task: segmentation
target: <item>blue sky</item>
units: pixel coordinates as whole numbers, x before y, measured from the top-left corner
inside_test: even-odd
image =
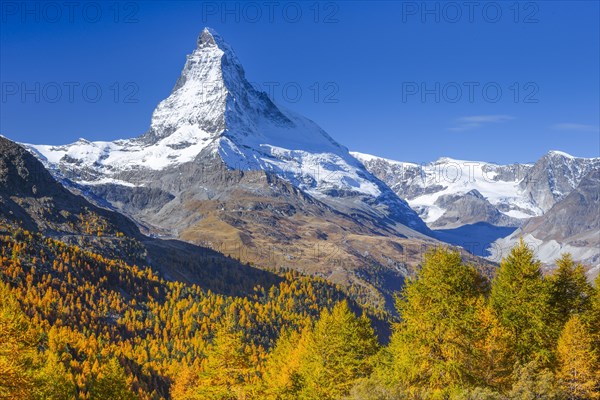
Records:
[[[19,142],[65,144],[83,137],[92,140],[109,140],[137,136],[148,128],[152,110],[171,90],[203,26],[215,28],[235,49],[250,81],[270,91],[275,100],[311,118],[349,149],[401,160],[424,162],[444,156],[508,163],[533,161],[552,148],[585,157],[600,156],[599,1],[481,2],[280,2],[275,7],[264,1],[248,3],[198,2],[77,2],[70,8],[62,2],[1,2],[0,7],[0,133]]]

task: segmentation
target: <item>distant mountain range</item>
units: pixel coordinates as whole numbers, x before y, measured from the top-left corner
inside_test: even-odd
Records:
[[[600,180],[600,158],[578,158],[559,151],[551,151],[532,164],[499,165],[485,162],[458,160],[443,158],[431,163],[422,165],[391,160],[365,154],[353,152],[354,156],[363,162],[367,169],[386,183],[400,196],[406,199],[410,205],[434,231],[434,236],[442,240],[468,248],[475,254],[499,261],[519,238],[523,237],[536,251],[537,257],[550,266],[562,252],[571,252],[575,259],[595,268],[595,273],[600,263]]]

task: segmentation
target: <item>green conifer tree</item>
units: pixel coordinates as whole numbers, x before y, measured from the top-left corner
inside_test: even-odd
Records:
[[[348,394],[357,379],[368,376],[372,370],[372,358],[378,350],[378,344],[368,318],[364,317],[357,318],[345,301],[336,304],[331,312],[324,311],[312,331],[305,331],[308,336],[307,345],[307,350],[301,361],[300,371],[304,381],[302,396],[312,399],[337,399]]]
[[[398,308],[402,321],[396,328],[392,338],[389,351],[392,355],[388,381],[404,387],[415,396],[422,396],[430,398],[446,396],[456,388],[475,384],[478,380],[477,376],[477,349],[473,344],[481,334],[481,328],[477,312],[482,305],[485,288],[483,277],[472,267],[464,265],[458,252],[440,248],[427,254],[422,268],[415,279],[407,283],[398,302]]]
[[[93,381],[90,389],[91,399],[98,400],[103,400],[107,399],[116,400],[132,400],[138,397],[130,390],[124,370],[117,359],[112,357],[102,364],[98,374]]]
[[[507,257],[502,259],[499,271],[492,283],[490,302],[501,324],[508,330],[510,335],[509,343],[517,361],[522,365],[534,360],[538,360],[545,365],[551,363],[554,344],[550,321],[549,293],[541,272],[539,261],[535,259],[532,251],[522,239],[511,251]]]
[[[243,334],[235,322],[232,316],[228,315],[217,329],[213,340],[206,352],[206,357],[203,361],[199,370],[192,379],[188,376],[186,385],[183,391],[176,391],[172,393],[173,399],[239,400],[248,398],[254,381],[254,375],[249,353],[243,341]]]
[[[573,314],[581,314],[589,309],[593,287],[589,284],[582,265],[574,263],[570,254],[566,253],[560,259],[556,260],[557,268],[548,278],[548,282],[550,295],[549,299],[551,310],[554,314],[553,317],[557,325],[558,333]]]

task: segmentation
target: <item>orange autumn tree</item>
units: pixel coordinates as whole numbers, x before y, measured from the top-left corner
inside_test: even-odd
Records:
[[[557,376],[559,383],[563,390],[567,399],[572,400],[595,399],[600,398],[600,359],[598,354],[593,345],[593,337],[586,326],[578,315],[573,315],[566,324],[562,332],[558,342],[558,353],[559,367],[557,372]]]

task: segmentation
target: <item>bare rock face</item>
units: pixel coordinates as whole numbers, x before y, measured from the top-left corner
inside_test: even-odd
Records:
[[[555,151],[551,151],[538,160],[526,175],[520,185],[524,193],[530,197],[528,198],[544,212],[548,211],[551,207],[569,194],[590,171],[600,168],[600,159],[592,159],[576,158],[564,153]]]
[[[449,194],[440,196],[434,204],[445,210],[444,214],[431,224],[432,229],[438,227],[447,229],[456,228],[468,224],[472,224],[480,222],[485,222],[497,226],[519,226],[522,222],[501,212],[498,208],[493,206],[478,190],[474,189],[464,194],[454,195]]]
[[[529,233],[543,240],[555,240],[568,243],[574,236],[592,234],[600,235],[600,168],[591,170],[582,178],[577,187],[552,206],[543,216],[530,219],[522,228],[523,233]]]

